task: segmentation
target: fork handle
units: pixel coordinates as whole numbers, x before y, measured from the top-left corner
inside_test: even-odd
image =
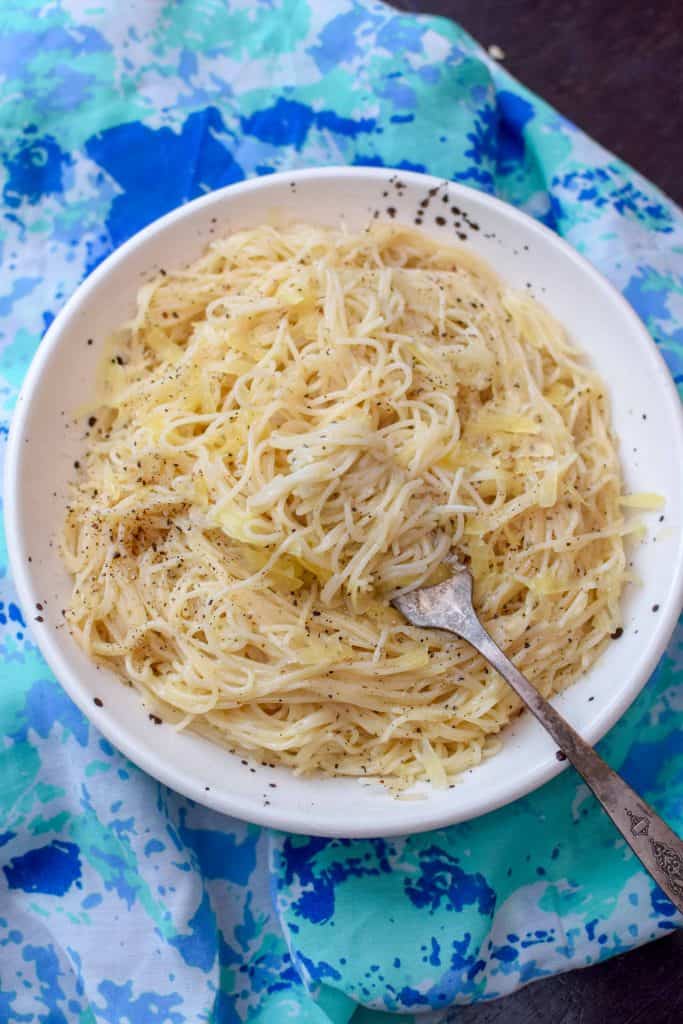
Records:
[[[561,753],[569,760],[590,788],[628,844],[674,906],[683,914],[683,842],[652,809],[579,735],[572,727],[505,655],[489,635],[476,617],[464,630],[459,623],[458,634],[468,642],[500,673],[557,743]]]

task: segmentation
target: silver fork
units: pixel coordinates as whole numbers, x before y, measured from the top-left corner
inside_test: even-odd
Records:
[[[559,746],[558,755],[566,757],[581,775],[631,848],[674,906],[683,913],[683,842],[616,772],[611,769],[503,653],[480,623],[472,604],[472,577],[467,569],[459,566],[449,580],[437,585],[418,589],[395,598],[391,603],[415,626],[436,628],[448,631],[467,641],[500,673]]]

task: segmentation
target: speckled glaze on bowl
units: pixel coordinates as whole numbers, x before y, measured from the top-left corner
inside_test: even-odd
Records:
[[[588,741],[596,742],[626,709],[644,685],[665,648],[681,608],[683,589],[683,540],[681,531],[683,431],[680,403],[667,369],[644,327],[622,297],[566,243],[519,211],[486,195],[419,174],[360,168],[328,168],[279,174],[234,185],[189,203],[147,227],[114,253],[80,286],[50,327],[31,366],[19,399],[10,436],[6,469],[6,524],[12,571],[35,640],[64,689],[104,735],[144,770],[178,791],[217,810],[258,823],[301,833],[349,836],[384,836],[425,830],[476,817],[524,795],[563,770],[551,741],[528,713],[505,730],[502,752],[464,775],[452,790],[422,789],[423,799],[395,800],[379,786],[322,777],[296,777],[289,770],[248,763],[204,739],[152,721],[136,692],[105,671],[96,671],[63,626],[61,613],[70,592],[70,581],[60,561],[55,541],[64,513],[67,483],[87,439],[72,419],[92,390],[101,348],[109,333],[133,312],[137,289],[161,267],[179,267],[198,257],[212,237],[278,217],[361,228],[374,216],[420,226],[433,236],[464,243],[491,263],[511,286],[530,289],[562,322],[608,383],[628,488],[662,493],[666,499],[663,522],[653,515],[647,539],[634,553],[634,565],[643,582],[625,595],[624,631],[589,672],[553,702]]]

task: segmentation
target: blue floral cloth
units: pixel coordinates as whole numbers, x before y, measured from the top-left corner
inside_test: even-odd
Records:
[[[0,1021],[159,1024],[208,1021],[379,1023],[395,1012],[443,1023],[454,1004],[494,998],[539,977],[592,963],[661,935],[681,923],[571,770],[527,798],[479,820],[435,833],[395,840],[322,840],[276,834],[220,816],[174,794],[134,767],[91,727],[55,682],[32,641],[0,553]],[[158,0],[121,4],[111,0],[9,1],[0,9],[0,120],[2,280],[0,284],[0,439],[4,444],[12,407],[25,370],[56,310],[90,270],[120,243],[160,214],[208,190],[257,174],[314,164],[370,164],[428,171],[497,194],[561,233],[613,281],[645,320],[678,382],[683,381],[683,215],[666,197],[513,80],[457,26],[439,18],[403,16],[372,0]],[[683,830],[683,662],[680,631],[640,699],[600,746],[603,753],[679,830]]]

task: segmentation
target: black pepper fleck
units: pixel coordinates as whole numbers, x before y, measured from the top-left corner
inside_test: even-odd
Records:
[[[93,698],[93,703],[98,707],[103,707],[103,701],[98,697]]]

